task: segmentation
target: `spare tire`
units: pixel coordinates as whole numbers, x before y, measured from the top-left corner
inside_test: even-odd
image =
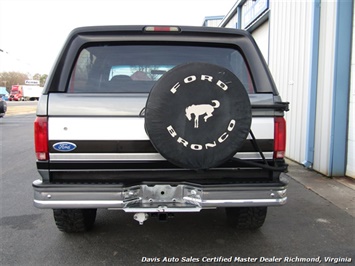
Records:
[[[145,129],[155,149],[165,158],[172,163],[180,167],[197,170],[215,167],[232,158],[241,147],[250,130],[251,122],[251,107],[249,97],[244,87],[240,81],[231,71],[216,65],[195,62],[176,66],[161,77],[153,87],[147,99],[145,118]]]

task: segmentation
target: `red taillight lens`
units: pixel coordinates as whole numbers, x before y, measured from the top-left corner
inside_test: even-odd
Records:
[[[182,30],[178,27],[174,26],[146,26],[144,29],[145,32],[179,32]]]
[[[277,117],[275,118],[274,129],[274,159],[277,159],[284,158],[286,146],[286,122],[284,118],[282,117]]]
[[[34,132],[35,150],[37,159],[41,161],[47,160],[49,159],[48,150],[48,121],[46,117],[37,117],[34,123]]]

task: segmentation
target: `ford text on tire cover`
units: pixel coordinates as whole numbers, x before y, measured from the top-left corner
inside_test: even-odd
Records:
[[[55,223],[60,231],[71,233],[90,230],[94,225],[97,209],[119,210],[131,213],[133,218],[141,225],[151,216],[164,220],[181,212],[199,212],[205,209],[225,208],[228,223],[236,228],[257,229],[265,222],[268,207],[284,205],[287,199],[286,165],[284,160],[286,128],[284,112],[288,110],[288,103],[282,102],[267,66],[255,42],[247,32],[231,29],[196,27],[113,26],[76,28],[69,36],[49,77],[38,107],[35,124],[35,146],[39,179],[33,182],[34,194],[34,205],[39,208],[53,209]]]

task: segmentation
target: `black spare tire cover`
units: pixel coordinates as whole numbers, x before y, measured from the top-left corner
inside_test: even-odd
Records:
[[[145,125],[146,131],[155,149],[166,159],[177,166],[190,169],[206,169],[220,165],[232,157],[241,147],[249,132],[251,123],[251,107],[249,97],[244,87],[240,81],[231,71],[216,65],[196,62],[177,66],[166,73],[159,79],[152,89],[146,102]]]

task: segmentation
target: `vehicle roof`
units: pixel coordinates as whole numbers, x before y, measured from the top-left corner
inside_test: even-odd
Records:
[[[245,36],[250,36],[249,32],[244,30],[228,28],[213,27],[197,26],[189,26],[169,25],[165,26],[161,25],[102,25],[100,26],[88,26],[80,27],[73,29],[70,35],[73,35],[85,33],[92,33],[96,32],[98,33],[111,32],[115,32],[134,31],[143,32],[144,29],[148,27],[158,27],[162,28],[173,27],[177,27],[180,29],[179,33],[190,32],[208,33],[225,34],[231,34]],[[175,33],[173,32],[167,32],[170,33]]]

